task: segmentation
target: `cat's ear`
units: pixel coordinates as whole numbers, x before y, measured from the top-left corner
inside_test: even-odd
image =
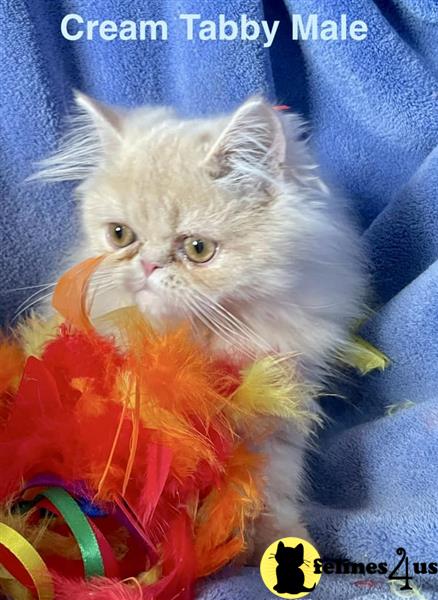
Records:
[[[300,543],[295,547],[295,551],[299,553],[302,558],[304,555],[304,547],[302,543]]]
[[[226,183],[252,188],[269,187],[281,174],[286,152],[286,139],[282,124],[277,112],[261,98],[256,97],[245,102],[234,114],[211,148],[204,162],[210,175],[215,179],[222,180]]]
[[[284,549],[285,547],[283,542],[281,541],[279,541],[277,549],[277,551],[280,551]]]
[[[39,171],[28,180],[39,179],[50,181],[83,180],[110,155],[112,150],[119,144],[121,137],[121,115],[115,110],[91,98],[80,92],[76,91],[75,96],[76,111],[70,117],[69,131],[61,141],[59,148],[54,155],[38,163]]]
[[[114,144],[120,139],[121,123],[121,115],[114,109],[92,98],[77,90],[74,93],[75,102],[80,111],[89,118],[91,125],[95,127],[96,131],[100,138],[103,145],[106,146]]]

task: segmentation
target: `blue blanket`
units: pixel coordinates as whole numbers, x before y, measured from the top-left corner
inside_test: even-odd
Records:
[[[145,103],[174,104],[182,114],[202,114],[230,109],[253,92],[264,92],[272,101],[288,104],[308,118],[314,147],[327,179],[348,199],[369,250],[374,289],[374,314],[361,332],[392,359],[386,372],[343,381],[336,389],[344,398],[328,398],[322,403],[334,422],[321,434],[320,450],[308,458],[313,491],[306,508],[313,538],[323,556],[396,564],[396,548],[404,546],[411,561],[438,561],[438,402],[438,6],[435,0],[350,0],[337,8],[332,0],[231,0],[220,5],[229,18],[281,19],[273,47],[250,41],[187,41],[178,14],[202,12],[203,18],[216,18],[219,11],[215,0],[93,0],[4,0],[0,5],[2,59],[0,63],[1,135],[0,166],[1,188],[1,320],[7,323],[30,291],[15,289],[47,282],[53,267],[77,235],[76,214],[70,185],[25,185],[34,160],[44,157],[55,147],[74,86],[106,102],[129,106]],[[66,41],[59,33],[60,20],[70,11],[91,19],[165,19],[169,25],[168,41]],[[343,11],[349,20],[362,19],[369,25],[365,41],[290,41],[290,13],[337,19]],[[271,599],[254,568],[223,573],[198,588],[201,600]],[[318,599],[378,599],[395,597],[386,577],[326,576],[311,597]],[[437,575],[415,579],[421,598],[438,598]]]

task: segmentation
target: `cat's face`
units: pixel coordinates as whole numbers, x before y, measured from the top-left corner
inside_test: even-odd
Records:
[[[202,306],[209,299],[216,302],[245,303],[268,283],[273,270],[283,262],[282,249],[275,241],[280,224],[269,202],[255,206],[252,201],[246,202],[219,188],[202,171],[198,165],[179,157],[179,166],[174,163],[168,173],[158,173],[148,161],[150,155],[145,152],[144,159],[139,164],[134,161],[95,178],[85,197],[83,208],[84,222],[90,244],[96,254],[109,253],[121,259],[112,265],[112,279],[114,286],[132,292],[136,301],[145,312],[164,317]]]
[[[292,567],[299,567],[303,564],[304,560],[304,549],[303,544],[299,544],[295,547],[285,546],[283,542],[279,542],[276,552],[275,557],[276,561],[280,564],[288,564]]]
[[[363,283],[356,254],[356,240],[341,215],[332,219],[331,201],[308,154],[298,118],[280,117],[262,100],[250,100],[228,118],[182,121],[163,110],[145,109],[123,116],[80,96],[83,114],[66,145],[46,165],[40,176],[46,179],[82,181],[78,189],[86,238],[83,244],[79,241],[74,261],[103,254],[108,254],[92,292],[108,311],[120,306],[120,300],[134,303],[157,323],[186,318],[207,325],[211,352],[217,350],[219,338],[252,360],[254,354],[274,350],[301,360],[314,382],[326,371],[326,357],[345,341],[348,318],[355,317]],[[280,543],[275,558],[298,567],[303,563],[303,547],[286,548]],[[294,463],[287,451],[273,458],[273,481]],[[296,502],[291,492],[275,510],[280,516]],[[302,444],[294,430],[292,434],[299,452]],[[300,459],[293,471],[299,476]]]
[[[212,350],[231,347],[250,358],[274,350],[297,353],[311,364],[317,364],[344,339],[348,319],[356,317],[363,284],[356,236],[320,179],[303,140],[300,119],[293,115],[280,115],[259,98],[249,100],[229,117],[183,120],[164,109],[143,108],[123,114],[79,94],[78,101],[82,111],[58,154],[46,161],[40,177],[51,180],[79,180],[78,194],[86,238],[79,242],[70,260],[77,262],[92,256],[108,255],[92,282],[93,316],[135,303],[155,325],[164,325],[169,321],[187,319],[207,338]]]
[[[83,220],[91,254],[110,253],[114,258],[106,269],[111,271],[104,280],[115,291],[131,295],[142,311],[156,320],[206,315],[209,320],[217,318],[217,304],[234,308],[272,293],[284,277],[284,270],[290,258],[290,236],[277,201],[260,175],[239,153],[249,150],[239,146],[247,119],[261,120],[265,135],[263,152],[273,152],[272,161],[279,161],[281,151],[280,126],[272,110],[259,101],[231,121],[181,122],[161,111],[151,111],[123,124],[119,133],[108,131],[106,160],[79,189],[82,199]],[[272,177],[276,168],[260,155],[259,166],[269,167]],[[237,161],[241,161],[250,171],[239,175]],[[258,143],[256,130],[253,142]]]

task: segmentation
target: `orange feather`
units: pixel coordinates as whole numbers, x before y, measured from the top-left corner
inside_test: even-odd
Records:
[[[106,255],[96,257],[92,257],[73,267],[65,273],[60,278],[54,292],[52,302],[53,307],[71,324],[78,329],[90,332],[93,327],[88,315],[87,298],[87,291],[91,277]]]

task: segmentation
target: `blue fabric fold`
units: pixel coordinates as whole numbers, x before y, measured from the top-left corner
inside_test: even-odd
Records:
[[[321,433],[319,450],[308,457],[312,491],[306,510],[312,534],[322,556],[387,562],[395,566],[395,549],[404,546],[412,560],[438,561],[437,459],[438,427],[438,6],[435,0],[353,0],[338,5],[330,0],[232,0],[220,6],[213,0],[201,3],[187,0],[18,0],[0,2],[1,37],[0,96],[1,274],[0,321],[9,324],[17,308],[29,295],[29,290],[13,290],[46,282],[63,253],[77,239],[78,227],[71,185],[26,184],[34,161],[46,156],[57,144],[75,87],[108,103],[129,107],[145,103],[173,105],[183,116],[230,110],[252,93],[263,93],[273,102],[289,105],[308,119],[312,144],[327,179],[348,202],[370,254],[374,313],[360,333],[389,356],[392,364],[386,371],[358,378],[351,373],[337,390],[345,399],[329,397],[322,402],[334,422]],[[106,42],[101,40],[69,42],[60,36],[59,23],[66,13],[77,13],[88,19],[165,19],[169,25],[169,41]],[[236,20],[243,13],[256,20],[282,20],[273,47],[265,48],[258,42],[186,41],[178,13],[202,13],[204,18],[216,18],[219,11]],[[291,13],[318,14],[320,21],[346,14],[349,20],[362,19],[370,29],[366,41],[291,41],[290,36]],[[272,597],[261,582],[256,568],[231,573],[226,571],[198,587],[201,600],[264,600]],[[311,598],[366,599],[395,597],[386,579],[324,576]],[[416,581],[425,599],[438,597],[438,576]]]

